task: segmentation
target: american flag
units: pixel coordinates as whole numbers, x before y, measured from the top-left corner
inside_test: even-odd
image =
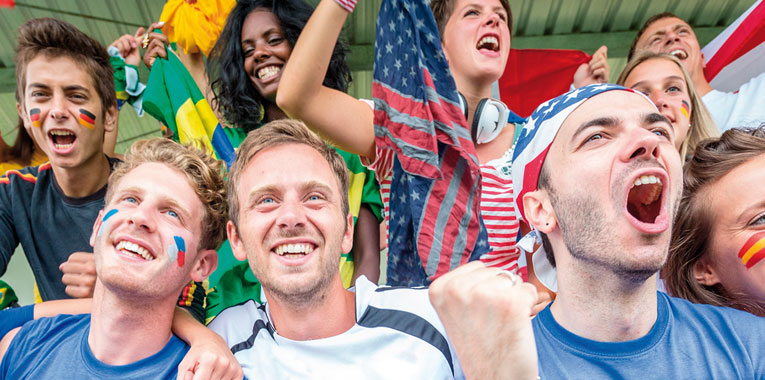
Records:
[[[423,285],[463,263],[477,259],[489,250],[486,230],[480,218],[480,168],[465,117],[459,106],[457,89],[442,51],[436,23],[426,0],[384,0],[378,15],[373,90],[375,109],[374,123],[377,148],[392,149],[396,154],[390,196],[389,251],[388,278],[391,285]]]

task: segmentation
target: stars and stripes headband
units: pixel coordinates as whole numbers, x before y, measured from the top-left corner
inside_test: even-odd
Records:
[[[527,223],[532,231],[518,241],[518,247],[525,252],[532,252],[535,244],[541,244],[541,239],[536,231],[535,227],[531,225],[526,217],[522,201],[525,194],[537,189],[538,181],[544,161],[557,133],[568,116],[583,103],[590,98],[607,91],[618,90],[627,91],[639,94],[652,104],[654,103],[642,93],[621,86],[610,84],[594,84],[576,89],[543,103],[532,113],[520,134],[514,152],[512,170],[512,181],[515,191],[514,201],[517,212],[519,218]],[[544,250],[541,246],[533,255],[534,271],[538,279],[551,290],[557,291],[554,269],[547,259]],[[525,255],[520,255],[519,266],[525,266]]]

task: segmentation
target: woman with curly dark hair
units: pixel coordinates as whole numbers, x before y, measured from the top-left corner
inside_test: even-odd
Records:
[[[669,295],[687,299],[693,302],[738,308],[760,316],[765,316],[765,230],[765,187],[761,186],[765,178],[765,124],[755,129],[730,129],[719,138],[705,140],[696,147],[694,155],[686,164],[684,172],[684,191],[673,229],[668,260],[661,272]]]
[[[248,131],[253,130],[263,123],[286,117],[275,103],[276,90],[281,76],[281,70],[285,64],[298,37],[313,12],[313,8],[299,0],[253,0],[238,2],[231,12],[218,40],[213,48],[207,63],[207,70],[213,93],[213,104],[228,123]],[[351,80],[350,70],[345,60],[348,50],[343,42],[337,41],[323,84],[328,87],[345,92]],[[258,40],[262,40],[265,44],[257,44]]]

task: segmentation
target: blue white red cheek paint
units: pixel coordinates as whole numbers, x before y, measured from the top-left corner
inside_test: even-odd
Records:
[[[170,245],[167,249],[167,253],[171,261],[177,261],[179,268],[183,266],[185,262],[185,242],[183,238],[178,236],[174,236],[174,244]]]
[[[101,236],[104,232],[106,226],[107,220],[117,213],[119,211],[116,209],[111,209],[103,216],[99,230],[97,236]]]

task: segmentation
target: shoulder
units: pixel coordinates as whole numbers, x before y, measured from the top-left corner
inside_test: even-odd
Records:
[[[90,314],[80,314],[76,315],[61,315],[54,317],[46,318],[42,318],[25,323],[18,332],[10,344],[7,352],[22,353],[38,352],[32,348],[47,346],[57,346],[62,342],[74,338],[76,332],[83,331],[89,326],[90,318]]]
[[[252,300],[248,300],[243,303],[228,307],[223,310],[212,320],[208,326],[210,329],[222,336],[232,350],[239,344],[243,342],[253,341],[260,333],[265,332],[273,336],[274,330],[268,318],[265,304],[259,304]]]
[[[51,172],[51,166],[49,161],[39,166],[32,166],[19,169],[18,170],[14,169],[6,171],[0,178],[0,188],[5,187],[1,185],[12,185],[33,186],[37,184],[39,179],[49,176]]]
[[[672,297],[663,293],[659,293],[666,301],[673,319],[674,328],[679,328],[683,330],[689,329],[693,331],[705,331],[704,339],[713,339],[718,335],[730,337],[735,336],[737,341],[745,344],[749,341],[759,344],[759,342],[765,341],[765,318],[759,317],[747,312],[731,308],[702,304],[695,304],[684,299]]]

